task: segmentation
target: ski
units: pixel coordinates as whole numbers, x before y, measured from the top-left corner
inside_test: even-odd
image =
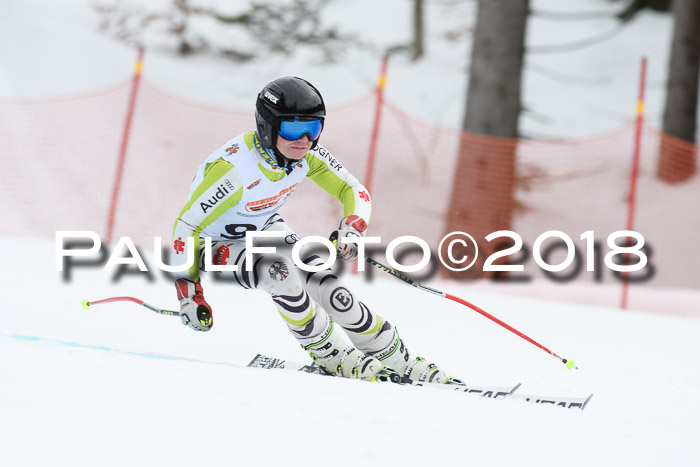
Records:
[[[311,365],[306,365],[266,356],[258,353],[247,366],[251,368],[274,369],[281,369],[293,371],[297,371],[315,374],[327,375],[321,371],[320,367],[313,362]]]
[[[512,394],[513,399],[522,400],[526,402],[535,403],[545,405],[552,405],[567,408],[574,408],[583,410],[593,396],[593,393],[585,397],[548,397],[520,394]]]
[[[421,382],[412,382],[407,379],[406,386],[424,386],[444,390],[448,390],[461,392],[478,395],[482,397],[497,399],[503,399],[511,395],[519,388],[520,384],[510,387],[481,386],[431,383]],[[258,354],[253,359],[247,366],[252,368],[277,369],[323,375],[324,376],[332,376],[323,372],[320,367],[313,362],[310,364],[303,364]]]
[[[594,395],[591,394],[585,397],[548,397],[516,393],[522,384],[518,383],[511,387],[464,385],[448,385],[442,384],[409,382],[409,386],[424,386],[436,389],[456,391],[476,395],[487,398],[498,399],[511,398],[515,400],[521,400],[525,402],[583,410]],[[319,366],[314,363],[304,364],[266,356],[258,353],[247,366],[252,368],[273,369],[302,372],[327,376],[331,376],[323,372]]]

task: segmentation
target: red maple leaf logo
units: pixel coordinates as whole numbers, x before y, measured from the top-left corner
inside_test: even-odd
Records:
[[[181,239],[181,237],[178,237],[178,239],[174,241],[174,247],[176,254],[183,253],[185,244]]]
[[[360,191],[359,194],[360,198],[364,199],[366,202],[370,202],[370,194],[365,191]]]

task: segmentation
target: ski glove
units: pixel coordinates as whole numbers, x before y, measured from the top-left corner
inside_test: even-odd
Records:
[[[340,239],[356,237],[364,237],[366,234],[367,224],[364,219],[356,215],[351,215],[342,220],[338,229],[331,234],[331,240],[336,247],[338,257],[350,262],[357,260],[358,254],[358,245],[355,243],[343,243]]]
[[[180,301],[180,310],[182,323],[197,331],[209,331],[213,325],[213,319],[212,310],[204,298],[203,291],[200,281],[195,282],[185,279],[177,279],[175,283],[178,298]]]

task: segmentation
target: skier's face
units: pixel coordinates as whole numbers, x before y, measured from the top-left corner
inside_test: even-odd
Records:
[[[304,134],[300,139],[293,141],[287,140],[278,135],[277,140],[277,149],[286,157],[293,160],[298,160],[302,159],[312,146],[312,142],[308,135]]]

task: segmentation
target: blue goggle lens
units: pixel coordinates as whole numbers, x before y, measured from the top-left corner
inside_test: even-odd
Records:
[[[303,135],[308,135],[312,141],[318,139],[321,133],[323,126],[322,122],[319,118],[318,120],[304,121],[295,119],[291,121],[283,120],[280,125],[279,134],[281,137],[287,140],[294,141],[300,139]]]

